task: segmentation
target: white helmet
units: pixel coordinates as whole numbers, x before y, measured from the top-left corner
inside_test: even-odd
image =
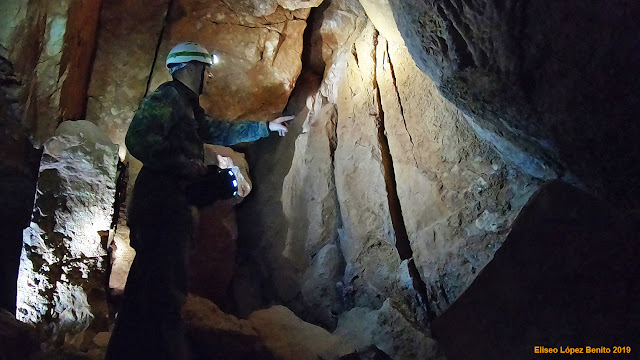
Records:
[[[171,73],[185,66],[185,64],[191,61],[198,61],[210,65],[214,63],[212,55],[208,52],[206,48],[194,42],[183,42],[173,47],[169,53],[166,60],[166,66]]]

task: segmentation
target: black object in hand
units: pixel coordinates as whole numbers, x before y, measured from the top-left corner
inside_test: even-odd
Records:
[[[209,205],[218,200],[222,200],[231,198],[237,195],[238,187],[238,183],[236,177],[230,169],[222,169],[215,165],[209,165],[207,168],[207,173],[203,176],[196,179],[187,186],[186,193],[187,198],[190,204],[200,207]]]

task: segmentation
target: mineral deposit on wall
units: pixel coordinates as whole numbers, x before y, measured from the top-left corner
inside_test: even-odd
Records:
[[[117,162],[117,147],[108,140],[95,125],[86,121],[74,121],[61,124],[54,137],[45,143],[31,225],[25,229],[18,279],[17,318],[22,321],[36,324],[49,324],[53,333],[68,332],[77,333],[87,328],[95,319],[103,321],[107,315],[104,303],[105,268],[107,235],[112,222]]]

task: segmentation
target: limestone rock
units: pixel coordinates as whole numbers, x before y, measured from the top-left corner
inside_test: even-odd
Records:
[[[225,0],[225,4],[235,12],[239,13],[241,15],[248,15],[256,17],[267,16],[271,15],[278,10],[278,6],[288,10],[307,10],[307,11],[301,14],[308,14],[308,9],[316,7],[322,3],[322,0],[240,0],[233,1]]]
[[[322,328],[305,322],[300,319],[288,309],[282,306],[275,306],[268,309],[256,311],[250,315],[248,319],[253,326],[265,347],[271,351],[277,359],[288,360],[315,360],[319,358],[328,359],[335,359],[343,355],[353,352],[354,348],[343,339],[331,334]]]
[[[381,308],[373,311],[365,308],[354,308],[340,317],[338,327],[333,334],[348,339],[358,348],[362,348],[372,344],[381,350],[394,360],[413,359],[444,359],[439,352],[436,342],[425,334],[423,330],[416,327],[411,319],[406,317],[391,304],[390,300],[386,300]]]
[[[434,80],[443,94],[466,114],[479,135],[493,143],[504,158],[528,174],[543,179],[559,177],[585,186],[604,197],[627,206],[638,206],[638,188],[632,183],[640,174],[640,150],[635,140],[640,134],[634,120],[640,112],[640,106],[633,95],[638,87],[640,55],[637,50],[639,41],[633,34],[640,30],[640,26],[635,20],[640,14],[640,3],[621,1],[612,2],[603,0],[587,2],[575,0],[561,2],[546,0],[529,4],[496,0],[468,1],[412,0],[408,1],[390,0],[393,17],[417,65]]]
[[[309,317],[311,322],[320,324],[324,327],[330,330],[334,330],[337,323],[337,314],[342,313],[342,299],[339,293],[339,289],[337,285],[341,280],[344,269],[344,261],[337,244],[326,244],[313,258],[311,264],[303,276],[303,284],[301,290],[304,304],[306,309],[305,314]]]
[[[335,242],[337,231],[337,210],[338,206],[331,164],[336,142],[336,129],[337,113],[332,103],[322,107],[322,98],[316,97],[315,109],[309,112],[303,125],[302,132],[296,139],[296,146],[291,168],[284,180],[282,197],[283,211],[289,222],[286,243],[283,254],[294,262],[298,262],[300,267],[304,267],[313,256],[325,245]]]
[[[513,221],[528,198],[537,188],[539,182],[504,163],[493,149],[477,137],[472,128],[468,126],[462,113],[452,104],[440,95],[434,83],[418,69],[404,46],[388,42],[381,35],[377,37],[376,62],[376,83],[380,92],[381,110],[393,165],[400,207],[415,262],[427,287],[427,297],[437,315],[459,296],[491,258],[506,236]]]
[[[111,226],[115,193],[115,181],[117,162],[117,149],[95,125],[86,121],[64,122],[56,131],[56,135],[45,143],[31,225],[24,230],[23,246],[18,277],[17,318],[24,322],[35,324],[47,324],[55,334],[70,332],[77,333],[84,330],[96,320],[97,326],[105,326],[106,309],[104,292],[105,276],[106,236]]]
[[[395,308],[391,304],[388,299],[379,310],[374,311],[364,308],[355,308],[340,317],[338,327],[334,334],[350,339],[356,346],[361,347],[373,344],[394,359],[437,359],[437,348],[434,340],[428,337],[418,329]],[[412,344],[411,347],[402,346],[405,344]]]
[[[39,1],[18,4],[14,1],[2,2],[0,9],[4,25],[5,21],[8,27],[2,29],[0,40],[9,51],[10,59],[16,66],[16,73],[22,81],[21,98],[25,103],[24,124],[38,147],[51,136],[62,120],[70,119],[75,120],[83,118],[86,91],[98,22],[96,21],[102,0],[86,2],[82,1],[62,0],[53,2]]]
[[[192,350],[199,358],[208,359],[271,359],[270,354],[263,349],[258,340],[258,335],[249,321],[238,319],[219,310],[217,306],[208,300],[191,295],[188,295],[182,313],[187,329],[187,335],[192,346]]]
[[[640,266],[636,260],[640,253],[640,246],[636,240],[640,229],[637,212],[622,212],[580,190],[555,180],[543,185],[530,199],[516,219],[507,238],[492,260],[482,271],[464,294],[440,317],[433,324],[433,328],[448,359],[454,360],[475,358],[498,359],[517,359],[531,357],[532,349],[531,344],[547,343],[546,347],[559,347],[565,344],[585,344],[634,343],[640,330]],[[601,345],[585,345],[597,349]],[[549,329],[553,329],[553,336],[549,336]]]
[[[114,295],[123,293],[130,268],[135,256],[136,252],[130,245],[130,229],[124,224],[118,224],[118,225],[111,243],[110,244],[111,251],[110,255],[111,265],[111,271],[109,275],[109,287]]]
[[[194,0],[174,1],[169,17],[170,21],[166,28],[152,77],[151,90],[170,78],[164,64],[167,55],[171,48],[179,42],[191,40],[200,43],[219,57],[220,62],[211,68],[212,78],[206,78],[205,92],[201,98],[201,103],[207,113],[216,118],[232,120],[236,119],[263,120],[274,117],[282,111],[286,104],[301,69],[301,57],[306,15],[279,8],[269,16],[255,17],[241,11],[236,11],[223,1],[217,0],[204,3]]]
[[[359,0],[366,13],[368,18],[372,21],[377,30],[388,40],[401,45],[404,45],[404,40],[397,27],[395,20],[392,15],[392,9],[389,0]]]
[[[383,163],[383,153],[378,138],[378,128],[376,124],[380,120],[374,90],[375,48],[373,42],[377,33],[370,23],[354,44],[357,57],[353,55],[348,58],[348,69],[345,80],[340,83],[339,97],[337,104],[339,117],[337,130],[338,144],[335,155],[335,178],[342,220],[341,249],[346,261],[345,284],[354,286],[356,293],[356,306],[370,306],[376,308],[382,305],[382,301],[391,295],[393,284],[389,279],[394,277],[400,263],[400,258],[395,247],[395,236],[387,196],[385,173]]]
[[[124,159],[126,150],[124,140],[128,127],[141,100],[146,93],[148,80],[151,75],[153,62],[158,41],[169,6],[169,0],[154,0],[152,1],[105,1],[102,7],[100,17],[100,29],[97,40],[97,48],[88,92],[87,113],[86,120],[93,122],[101,128],[114,143],[120,146],[120,158]]]

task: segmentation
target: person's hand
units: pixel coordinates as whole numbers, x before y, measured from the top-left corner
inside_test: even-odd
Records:
[[[184,165],[182,173],[186,176],[190,178],[194,178],[200,176],[205,175],[207,171],[207,166],[202,161],[198,160],[188,160]]]
[[[283,116],[271,121],[268,124],[270,132],[271,131],[277,131],[280,136],[285,136],[288,131],[287,125],[286,122],[292,120],[296,117],[294,116]]]

